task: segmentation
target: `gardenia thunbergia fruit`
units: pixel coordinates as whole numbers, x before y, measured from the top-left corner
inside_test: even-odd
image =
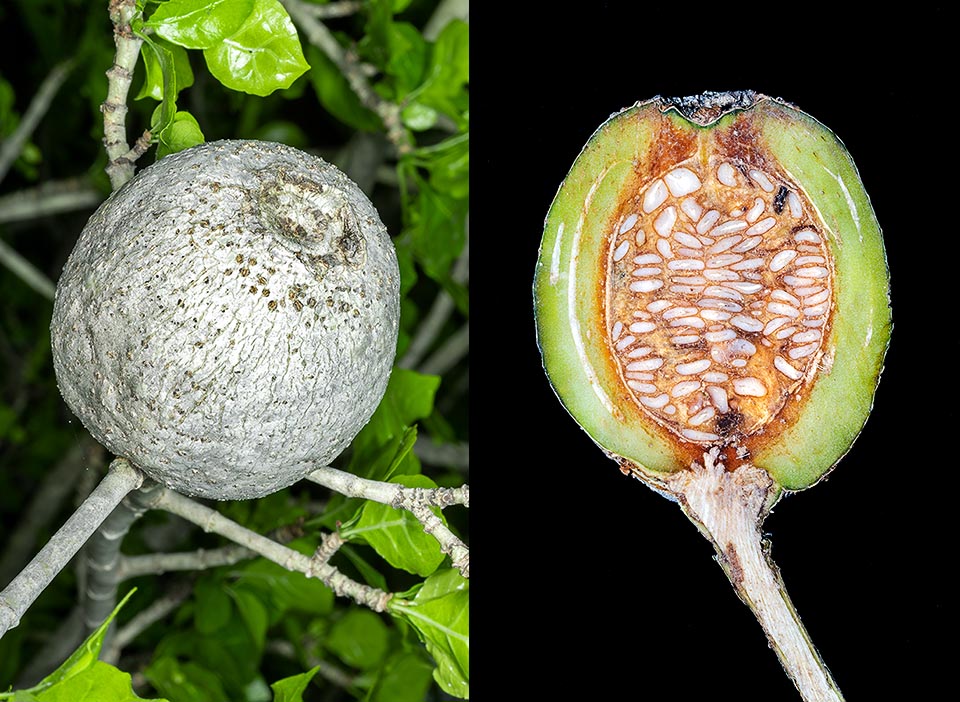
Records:
[[[217,141],[164,157],[117,191],[90,217],[57,285],[51,329],[54,368],[64,400],[94,437],[115,454],[126,457],[159,483],[184,494],[217,499],[251,499],[282,489],[340,454],[367,422],[384,394],[395,354],[399,314],[399,272],[394,247],[374,207],[358,186],[330,163],[282,144],[252,141]]]

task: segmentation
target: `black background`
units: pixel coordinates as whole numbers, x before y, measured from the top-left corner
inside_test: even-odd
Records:
[[[518,699],[562,699],[799,700],[749,610],[736,597],[706,542],[675,505],[619,472],[566,413],[545,380],[535,339],[531,287],[544,217],[563,178],[590,135],[612,112],[657,95],[693,95],[708,90],[751,89],[790,101],[831,128],[852,153],[883,229],[892,278],[893,338],[871,418],[850,453],[824,483],[782,500],[765,524],[773,553],[798,612],[848,700],[942,699],[955,683],[955,629],[952,523],[956,461],[957,334],[951,322],[956,278],[955,125],[944,98],[954,86],[948,20],[943,9],[916,7],[906,14],[839,15],[806,4],[728,5],[705,13],[681,5],[594,3],[561,11],[546,3],[535,16],[529,6],[477,5],[471,16],[472,168],[471,241],[473,425],[471,447],[476,504],[473,510],[474,582],[475,696]]]

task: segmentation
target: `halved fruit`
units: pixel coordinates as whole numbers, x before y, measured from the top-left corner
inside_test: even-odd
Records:
[[[809,486],[826,474],[849,449],[869,415],[890,336],[889,275],[880,229],[851,157],[837,137],[815,119],[780,100],[748,91],[674,99],[653,98],[615,114],[592,135],[560,188],[547,216],[534,287],[537,332],[545,369],[558,396],[574,418],[622,468],[655,485],[712,451],[730,470],[747,463],[766,470],[779,486],[795,491]]]

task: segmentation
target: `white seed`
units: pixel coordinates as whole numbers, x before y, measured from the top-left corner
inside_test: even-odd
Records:
[[[765,209],[765,204],[763,199],[758,197],[755,200],[753,205],[745,216],[746,220],[750,223],[754,223],[758,219]]]
[[[797,327],[793,326],[789,326],[784,328],[780,330],[774,335],[776,339],[781,340],[787,338],[793,334],[797,331]]]
[[[637,246],[641,246],[645,243],[646,237],[645,233],[642,229],[638,229],[635,234],[635,239]]]
[[[644,277],[655,276],[660,275],[662,269],[653,267],[642,267],[644,268],[639,268],[632,271],[631,275],[637,277]]]
[[[694,307],[675,307],[663,313],[663,319],[671,319],[684,316],[694,315],[697,313],[698,309]]]
[[[745,233],[746,236],[761,235],[770,230],[776,223],[776,218],[772,217],[767,217],[750,227]]]
[[[649,407],[656,409],[665,406],[669,401],[669,397],[666,393],[653,397],[646,397],[642,396],[639,398],[641,403]]]
[[[733,354],[751,356],[755,354],[757,350],[756,346],[750,342],[744,339],[739,338],[729,343],[728,346],[728,350]]]
[[[667,267],[672,270],[701,270],[705,267],[703,261],[695,259],[677,259],[668,262]]]
[[[722,254],[724,255],[715,256],[707,260],[707,267],[712,268],[722,268],[743,260],[743,256],[739,254]]]
[[[815,255],[809,255],[805,256],[802,256],[795,260],[795,265],[800,266],[811,264],[825,264],[826,260],[823,256]]]
[[[676,384],[671,391],[671,396],[675,398],[682,397],[700,389],[701,383],[695,380],[683,381]]]
[[[734,367],[741,368],[746,366],[747,362],[745,359],[736,358],[730,362],[730,365]]]
[[[789,318],[785,318],[781,317],[769,321],[765,326],[763,331],[764,335],[768,336],[774,332],[785,324],[791,321]]]
[[[825,320],[821,318],[817,319],[807,319],[803,320],[803,325],[807,327],[820,327],[825,324]]]
[[[743,253],[752,249],[759,245],[763,240],[763,236],[751,236],[746,238],[732,249],[733,252]]]
[[[815,231],[808,229],[804,229],[797,232],[794,236],[795,240],[799,242],[804,242],[821,243],[821,238]]]
[[[757,332],[763,330],[764,324],[760,320],[742,315],[737,315],[730,320],[730,324],[745,331],[752,332]]]
[[[611,333],[611,338],[614,342],[619,338],[623,330],[624,326],[619,320],[613,326]]]
[[[704,308],[718,309],[730,312],[741,312],[743,309],[742,305],[726,300],[710,298],[703,298],[697,302],[699,307]]]
[[[781,356],[777,355],[774,359],[774,365],[776,369],[789,378],[793,380],[798,380],[803,376],[802,372],[794,367],[785,360]]]
[[[652,347],[638,347],[633,349],[626,354],[628,358],[639,358],[647,355],[653,351]],[[628,365],[628,370],[632,370],[631,369]],[[635,370],[640,370],[638,369],[632,369]]]
[[[627,383],[631,388],[640,393],[651,394],[657,392],[657,387],[652,384],[639,382],[634,380],[628,380]]]
[[[812,279],[799,277],[791,275],[783,276],[783,281],[788,285],[795,288],[799,287],[808,286],[816,281]]]
[[[700,257],[702,254],[701,250],[684,247],[679,247],[675,253],[681,257],[692,258]]]
[[[708,406],[688,419],[688,424],[691,426],[698,426],[706,422],[714,417],[717,411],[712,407]]]
[[[791,342],[799,344],[815,341],[820,339],[821,335],[820,331],[815,329],[802,332],[798,332],[791,337]]]
[[[752,259],[748,259],[734,264],[729,267],[733,270],[739,271],[748,270],[752,270],[760,268],[764,265],[765,261],[760,258],[756,258]]]
[[[691,317],[684,317],[673,320],[669,323],[671,327],[691,327],[701,329],[705,327],[705,323],[701,318],[689,316]]]
[[[750,178],[760,185],[761,188],[767,192],[772,192],[774,188],[773,184],[766,175],[758,170],[754,169],[749,171]]]
[[[665,201],[668,195],[666,185],[662,179],[658,179],[649,187],[644,196],[643,209],[645,213],[651,213]]]
[[[798,196],[794,192],[790,191],[787,197],[787,201],[790,211],[792,217],[796,219],[801,217],[802,213],[802,206]]]
[[[728,287],[724,287],[713,285],[706,288],[704,292],[707,295],[718,298],[729,299],[736,301],[743,301],[743,297],[739,292]]]
[[[623,234],[629,231],[636,223],[638,219],[638,215],[636,213],[632,213],[625,219],[623,223],[619,229],[619,234]]]
[[[700,316],[706,320],[713,321],[725,321],[731,318],[731,314],[730,313],[723,311],[711,309],[705,309],[700,311]]]
[[[662,211],[655,220],[653,225],[655,230],[660,236],[665,237],[669,236],[677,218],[676,208],[671,205]]]
[[[691,170],[681,167],[672,170],[663,177],[672,195],[678,198],[691,193],[699,189],[701,185],[699,178]]]
[[[614,252],[613,257],[614,262],[620,261],[626,255],[628,251],[631,243],[627,240],[622,242],[617,248]]]
[[[777,253],[771,260],[769,267],[772,272],[778,272],[784,268],[797,256],[797,252],[793,250],[784,250]]]
[[[819,343],[813,343],[791,349],[788,354],[791,359],[803,358],[815,352],[819,348]]]
[[[737,334],[732,330],[727,329],[723,330],[704,333],[704,337],[708,342],[715,343],[732,340],[737,338]]]
[[[686,345],[698,343],[701,338],[697,335],[678,335],[670,338],[671,343],[678,346]]]
[[[732,219],[713,228],[710,232],[711,235],[715,237],[719,237],[746,229],[748,225],[744,220],[738,219]]]
[[[722,183],[730,187],[735,187],[737,183],[735,175],[735,169],[728,163],[722,163],[717,170],[717,179]]]
[[[627,370],[642,371],[648,371],[657,369],[663,365],[663,359],[655,357],[653,358],[645,359],[640,361],[636,361],[631,363],[627,366]]]
[[[651,373],[641,372],[635,372],[629,371],[625,374],[628,379],[645,380],[653,380],[655,376]]]
[[[758,292],[764,288],[761,284],[752,282],[736,281],[727,281],[720,284],[724,287],[730,288],[739,292],[746,294],[752,294]]]
[[[729,409],[727,392],[724,388],[713,386],[707,386],[706,391],[713,405],[721,412],[727,412]],[[724,376],[724,380],[726,380],[726,376]],[[706,376],[703,377],[706,381]]]
[[[632,313],[633,318],[634,317],[648,320],[652,319],[652,315],[645,311],[637,310]]]
[[[740,274],[726,269],[709,269],[703,272],[704,277],[712,281],[718,282],[727,281],[738,281],[742,278]]]
[[[781,289],[778,289],[771,292],[770,297],[773,299],[789,303],[798,307],[801,305],[800,300]]]
[[[617,342],[615,347],[617,351],[621,351],[636,341],[636,337],[629,335],[624,337]]]
[[[656,301],[649,303],[646,307],[647,310],[652,313],[656,313],[673,306],[672,302],[668,300],[656,300]]]
[[[681,433],[686,438],[693,441],[713,441],[719,439],[719,435],[712,433],[694,430],[692,429],[683,429]]]
[[[663,257],[663,258],[670,259],[674,258],[673,252],[672,252],[669,240],[662,238],[657,241],[656,247],[658,251]]]
[[[649,280],[641,280],[631,283],[629,287],[631,291],[638,292],[650,292],[663,286],[663,281],[655,279],[651,279]]]
[[[824,267],[806,267],[795,270],[796,275],[806,278],[825,278],[829,273],[828,269]]]
[[[726,373],[713,371],[713,372],[705,373],[701,376],[704,382],[716,383],[720,383],[728,381],[728,376]]]
[[[813,305],[828,301],[830,293],[828,289],[824,289],[814,294],[810,294],[804,297],[804,304]]]
[[[767,311],[771,314],[787,316],[792,318],[800,316],[800,311],[792,306],[783,303],[775,302],[769,302],[766,307]]]
[[[704,285],[707,283],[707,279],[702,276],[671,276],[671,280],[676,283],[691,285]]]
[[[767,390],[763,383],[758,379],[753,377],[746,377],[733,379],[733,389],[739,395],[743,396],[762,397],[767,394]]]
[[[804,308],[804,315],[810,317],[823,315],[828,311],[830,303],[827,301],[816,305]]]
[[[716,210],[709,210],[698,223],[696,227],[697,234],[704,234],[711,229],[718,220],[720,216],[720,212]]]
[[[629,331],[635,333],[644,333],[652,331],[656,328],[656,325],[652,322],[643,321],[645,322],[636,322],[630,325]]]
[[[671,285],[668,291],[678,294],[697,294],[703,291],[703,286],[687,285]]]
[[[672,415],[676,413],[676,408],[673,404],[669,404],[665,407],[662,410],[665,414]]]
[[[690,375],[697,374],[707,369],[711,365],[711,361],[708,359],[699,359],[699,360],[687,363],[678,364],[675,369],[678,374],[683,375]]]
[[[653,264],[658,263],[662,263],[662,258],[656,254],[644,254],[638,256],[633,259],[633,262],[638,265]]]
[[[696,249],[702,249],[702,243],[694,236],[682,231],[674,231],[673,236],[678,242],[686,246]]]
[[[694,222],[700,219],[700,218],[703,213],[703,207],[693,198],[689,197],[682,200],[680,207],[683,212]]]

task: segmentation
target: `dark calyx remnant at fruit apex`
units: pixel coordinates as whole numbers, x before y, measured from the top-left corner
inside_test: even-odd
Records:
[[[832,257],[822,234],[824,227],[802,190],[766,156],[746,116],[706,137],[690,132],[669,133],[657,140],[650,160],[656,171],[638,167],[634,186],[624,192],[610,222],[606,333],[624,383],[641,409],[683,441],[702,446],[729,446],[743,456],[745,437],[762,433],[821,360],[832,307]],[[669,144],[670,162],[663,160],[664,144]]]

